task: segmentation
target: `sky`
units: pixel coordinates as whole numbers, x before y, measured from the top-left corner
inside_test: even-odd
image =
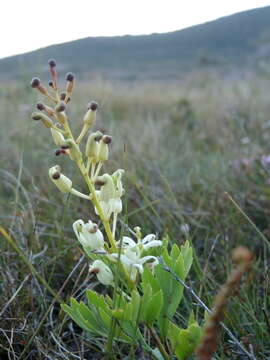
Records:
[[[132,35],[168,32],[185,28],[190,26],[249,9],[270,5],[270,1],[260,0],[160,0],[47,0],[1,0],[1,11],[0,32],[1,36],[0,51],[0,58],[33,50],[50,45],[69,41],[90,36],[110,36],[131,34]]]

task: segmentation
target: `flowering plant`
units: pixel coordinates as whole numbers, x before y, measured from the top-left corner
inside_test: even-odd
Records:
[[[81,327],[89,333],[104,337],[106,344],[106,353],[109,358],[113,358],[113,345],[115,341],[120,341],[138,346],[158,359],[170,359],[175,356],[179,359],[185,359],[195,350],[201,335],[201,330],[191,313],[187,329],[181,329],[173,319],[183,296],[183,285],[177,279],[184,281],[192,265],[192,249],[187,241],[179,248],[176,244],[170,246],[168,239],[158,240],[155,234],[142,235],[143,231],[139,226],[130,231],[132,237],[122,235],[118,228],[118,217],[122,210],[122,198],[125,193],[123,183],[124,169],[118,169],[113,174],[101,173],[103,165],[109,158],[110,144],[112,140],[110,136],[99,131],[89,132],[96,122],[98,104],[93,101],[89,103],[83,119],[82,130],[76,139],[72,133],[68,117],[66,112],[71,99],[75,79],[72,73],[66,74],[66,87],[64,92],[59,92],[55,60],[49,60],[51,79],[49,85],[52,91],[48,91],[38,78],[32,79],[31,86],[35,88],[51,102],[53,106],[37,103],[37,112],[32,113],[32,119],[42,122],[44,126],[50,129],[53,141],[58,146],[55,155],[67,155],[79,170],[89,189],[89,194],[85,194],[74,188],[72,180],[65,175],[58,164],[49,169],[49,177],[59,190],[92,202],[96,217],[100,219],[101,226],[98,226],[95,219],[76,220],[73,224],[74,233],[90,260],[90,274],[97,277],[98,281],[106,287],[106,295],[99,294],[92,290],[86,290],[87,305],[72,298],[69,305],[62,303],[62,309]],[[86,137],[86,143],[82,151],[81,144]],[[165,269],[170,268],[172,273]]]

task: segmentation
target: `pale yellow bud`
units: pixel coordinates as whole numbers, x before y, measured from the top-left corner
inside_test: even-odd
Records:
[[[51,131],[53,139],[56,145],[60,147],[65,144],[65,139],[63,135],[58,131],[53,128],[51,128]]]
[[[97,108],[98,106],[96,102],[92,102],[88,104],[88,109],[83,119],[83,122],[88,125],[88,129],[89,128],[94,124],[96,120],[96,116]]]
[[[46,115],[40,112],[36,112],[32,113],[32,119],[36,121],[41,120],[42,122],[45,126],[45,127],[50,128],[53,126],[53,123],[51,119]]]
[[[101,139],[102,135],[102,133],[98,131],[97,132],[90,134],[87,140],[85,153],[86,157],[90,158],[91,161],[96,162],[97,160],[98,153],[99,147],[99,140]]]
[[[72,182],[69,178],[62,174],[61,173],[61,168],[57,165],[49,169],[49,176],[50,178],[62,193],[67,193],[71,192],[72,186]]]
[[[66,120],[67,122],[67,117],[65,113],[66,106],[65,102],[61,101],[62,102],[58,103],[56,107],[55,106],[56,116],[58,120],[61,124],[65,124]]]
[[[106,135],[104,135],[101,140],[99,144],[98,155],[98,161],[104,162],[108,160],[109,153],[109,149],[108,144],[110,144],[112,139],[111,138],[110,136]]]

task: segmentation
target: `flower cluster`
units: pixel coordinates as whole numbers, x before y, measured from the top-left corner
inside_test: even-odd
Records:
[[[31,86],[36,89],[50,101],[50,106],[40,102],[37,105],[37,110],[32,115],[33,120],[42,122],[45,127],[49,128],[54,142],[58,148],[55,152],[56,156],[67,156],[76,164],[88,186],[89,194],[84,194],[74,188],[72,180],[63,174],[60,165],[55,165],[49,169],[49,178],[62,193],[68,193],[92,202],[96,214],[100,219],[103,226],[102,232],[96,223],[91,220],[84,222],[81,218],[73,223],[73,230],[86,253],[94,260],[90,268],[90,272],[97,275],[98,280],[105,285],[112,284],[114,280],[113,269],[116,262],[120,262],[122,274],[134,283],[143,272],[145,263],[151,270],[158,262],[157,257],[143,254],[151,248],[161,246],[162,242],[152,234],[145,236],[142,240],[140,227],[135,228],[136,241],[126,236],[121,236],[120,240],[116,240],[118,215],[122,212],[122,197],[125,193],[122,182],[124,170],[120,168],[111,174],[106,173],[101,174],[103,164],[108,160],[110,145],[112,141],[112,137],[97,130],[91,132],[91,128],[95,125],[97,116],[98,104],[94,101],[89,102],[82,123],[82,129],[78,136],[74,137],[67,114],[67,109],[71,100],[75,79],[72,73],[66,74],[66,84],[64,92],[58,89],[58,77],[55,60],[49,60],[49,70],[51,77],[49,83],[50,91],[45,87],[39,78],[32,78]],[[84,149],[80,146],[86,137]]]

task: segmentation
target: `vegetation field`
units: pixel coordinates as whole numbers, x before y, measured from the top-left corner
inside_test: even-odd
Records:
[[[224,74],[208,69],[193,72],[173,82],[112,83],[97,79],[77,83],[68,113],[72,129],[78,133],[89,100],[98,100],[99,108],[95,128],[112,135],[111,158],[106,170],[125,169],[125,185],[124,210],[119,220],[131,227],[139,225],[145,234],[156,233],[159,238],[168,237],[172,243],[183,244],[188,236],[195,251],[195,260],[186,283],[185,296],[179,307],[176,319],[184,328],[187,324],[187,314],[192,310],[201,325],[205,311],[198,298],[210,309],[216,294],[232,269],[231,251],[239,245],[244,245],[253,252],[255,260],[251,271],[231,298],[224,321],[233,336],[222,330],[218,350],[214,359],[270,359],[270,280],[269,276],[270,242],[270,79],[265,75],[248,72]],[[79,199],[64,195],[55,189],[48,176],[48,168],[59,163],[80,191],[87,192],[79,176],[64,156],[56,157],[54,145],[49,131],[39,123],[31,120],[31,114],[40,98],[29,85],[29,78],[17,82],[1,83],[0,89],[0,224],[2,230],[0,241],[0,359],[102,359],[103,338],[92,338],[61,311],[59,305],[48,286],[68,303],[71,296],[79,300],[84,298],[86,288],[104,290],[88,272],[89,264],[72,230],[72,223],[78,219],[95,218],[95,213]],[[131,353],[125,345],[116,343],[113,348],[117,359],[150,359],[150,355],[135,346]],[[12,246],[3,234],[4,228],[14,242]],[[250,356],[242,351],[239,343],[246,349]]]

